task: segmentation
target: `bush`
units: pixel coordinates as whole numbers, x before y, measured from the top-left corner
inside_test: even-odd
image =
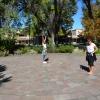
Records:
[[[74,46],[70,45],[59,45],[55,47],[54,53],[72,53],[74,49]],[[49,44],[48,48],[48,52],[51,53],[52,53],[52,48]]]
[[[56,47],[56,52],[61,53],[72,53],[74,49],[74,46],[70,45],[62,45],[58,47]]]
[[[9,55],[9,52],[8,51],[16,49],[14,52],[16,54],[27,54],[25,53],[31,54],[35,54],[33,53],[37,54],[35,53],[41,53],[42,51],[42,46],[41,45],[35,46],[17,46],[17,47],[13,44],[9,42],[7,47],[7,42],[8,41],[4,42],[5,46],[1,46],[0,49],[0,56],[5,56]],[[57,45],[59,46],[55,46],[54,54],[55,53],[72,53],[75,47],[71,45]],[[48,46],[48,50],[47,48],[48,52],[49,53],[54,53],[52,52],[52,48],[49,44]],[[10,46],[12,47],[9,47]]]
[[[42,46],[33,46],[32,49],[38,53],[41,53],[42,51]]]
[[[3,56],[5,56],[5,52],[4,51],[0,51],[0,57]]]
[[[100,47],[97,52],[96,53],[96,54],[100,54]]]
[[[0,56],[8,56],[9,54],[9,52],[4,49],[5,50],[0,50]]]
[[[7,54],[11,53],[14,53],[15,45],[15,39],[11,39],[7,38],[8,39],[4,39],[0,40],[0,49],[1,51],[5,51],[9,53]]]
[[[20,49],[22,55],[23,54],[28,53],[29,49],[28,47],[25,47]]]
[[[25,53],[31,54],[35,54],[33,53],[37,54],[35,53],[41,53],[42,51],[42,46],[27,46],[20,48],[15,51],[16,54],[27,54]]]

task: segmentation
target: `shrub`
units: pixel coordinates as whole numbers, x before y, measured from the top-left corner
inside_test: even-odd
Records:
[[[0,56],[5,56],[5,52],[4,51],[0,51]]]
[[[16,54],[24,54],[28,53],[28,54],[41,53],[42,51],[42,46],[27,46],[20,48],[15,51]]]
[[[4,39],[0,40],[0,50],[2,51],[3,50],[4,52],[4,49],[7,53],[8,51],[8,55],[10,53],[14,53],[15,45],[15,39],[11,39],[7,38],[8,39]]]
[[[8,51],[16,49],[14,52],[16,54],[26,54],[26,53],[30,54],[37,53],[41,53],[42,51],[42,46],[41,45],[33,46],[15,46],[14,44],[10,43],[11,41],[9,43],[6,42],[8,41],[4,42],[5,46],[1,46],[0,49],[0,56],[6,56],[10,53]],[[57,45],[59,46],[55,46],[54,54],[55,53],[72,53],[75,47],[71,45]],[[51,45],[48,45],[48,50],[47,48],[48,52],[49,53],[53,53],[52,50],[52,49]],[[8,47],[7,45],[8,44]],[[10,46],[12,47],[9,47]]]
[[[100,54],[100,47],[97,52],[96,53],[96,54]]]
[[[72,53],[74,49],[74,46],[70,45],[59,45],[55,47],[54,53]],[[52,53],[52,48],[49,44],[48,48],[48,52],[51,53]]]
[[[41,53],[42,51],[42,46],[38,45],[40,46],[33,46],[32,49],[38,53]]]
[[[56,47],[56,52],[63,53],[72,53],[74,49],[74,46],[70,45],[62,45],[58,47]]]
[[[22,55],[23,54],[28,53],[29,49],[28,47],[25,47],[20,49]]]

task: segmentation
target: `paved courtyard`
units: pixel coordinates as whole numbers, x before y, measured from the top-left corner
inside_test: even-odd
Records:
[[[13,75],[12,80],[8,82],[4,82],[0,84],[0,100],[100,100],[100,56],[98,56],[98,61],[94,64],[96,65],[95,67],[96,69],[94,75],[88,75],[86,71],[83,69],[87,69],[84,67],[87,66],[87,62],[85,60],[85,55],[75,54],[49,54],[49,59],[50,59],[49,63],[45,64],[44,65],[41,61],[41,55],[37,54],[39,55],[21,55],[5,57],[0,57],[0,64],[3,64],[7,66],[7,71]]]

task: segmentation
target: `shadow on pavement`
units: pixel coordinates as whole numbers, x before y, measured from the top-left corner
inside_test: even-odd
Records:
[[[46,58],[45,61],[49,61],[49,58]]]
[[[7,69],[6,65],[0,65],[0,72],[6,71]]]
[[[10,75],[12,74],[10,74],[6,71],[7,69],[6,65],[0,65],[0,85],[4,82],[12,81],[11,80],[12,76]]]
[[[88,67],[83,65],[80,65],[80,68],[85,71],[89,72],[90,71]]]

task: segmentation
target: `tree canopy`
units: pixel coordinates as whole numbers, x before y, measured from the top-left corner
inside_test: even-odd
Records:
[[[83,25],[85,28],[85,35],[87,36],[88,34],[88,36],[100,38],[100,12],[99,8],[100,10],[100,5],[94,4],[93,3],[92,8],[93,12],[94,20],[90,21],[92,20],[88,17],[88,13],[87,9],[83,9],[83,15],[84,13],[83,22],[82,20]]]
[[[24,26],[24,28],[28,29],[29,31],[29,35],[33,35],[32,36],[36,35],[45,34],[50,36],[51,38],[52,36],[52,44],[54,45],[55,43],[54,38],[55,40],[55,36],[56,36],[60,33],[58,32],[63,32],[65,35],[68,29],[69,30],[71,29],[73,24],[73,20],[72,16],[76,13],[77,9],[77,5],[75,4],[79,1],[77,0],[0,0],[0,27],[5,27],[7,31],[8,30],[12,28],[17,25],[18,26],[17,28],[22,26],[22,24],[20,20],[19,19],[19,15],[21,18],[20,12],[23,12],[24,16],[26,16],[26,22]],[[87,25],[86,27],[86,20],[88,20],[88,23],[90,19],[96,19],[96,17],[92,15],[94,15],[94,11],[92,11],[91,0],[82,0],[85,5],[86,5],[87,9],[88,10],[84,9],[84,16],[83,21],[84,25],[86,28],[87,31],[88,27]],[[100,0],[97,0],[97,4],[99,1]],[[97,9],[97,7],[93,8],[96,9]],[[98,17],[97,19],[99,20]],[[95,32],[98,33],[100,32]],[[98,20],[97,22],[99,22]],[[96,23],[95,25],[97,25]],[[87,16],[89,17],[86,17]]]

